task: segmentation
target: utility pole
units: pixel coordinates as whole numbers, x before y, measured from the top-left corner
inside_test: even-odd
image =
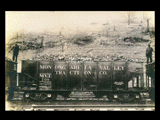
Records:
[[[107,31],[107,39],[108,37],[110,28],[108,28]]]
[[[150,23],[149,22],[151,18],[147,17],[147,13],[143,13],[143,19],[145,19],[147,23],[146,33],[147,32],[151,31],[149,29],[149,25]]]
[[[147,19],[147,32],[149,32],[149,19]]]
[[[64,51],[63,47],[64,49],[64,43],[62,39],[63,39],[61,35],[60,37],[60,41],[62,46],[62,52]]]
[[[115,28],[115,23],[114,25],[114,29],[113,27],[114,31],[116,31]]]
[[[141,39],[143,39],[143,25],[141,28]]]
[[[64,43],[62,39],[64,38],[62,35],[62,31],[64,27],[62,27],[60,33],[59,31],[61,45],[62,45],[62,53],[64,50]]]
[[[128,25],[130,25],[130,11],[128,14]]]
[[[17,33],[17,42],[18,40],[18,31]]]
[[[130,25],[131,21],[132,21],[137,18],[132,16],[134,15],[131,15],[131,12],[129,12],[127,13],[128,25]]]

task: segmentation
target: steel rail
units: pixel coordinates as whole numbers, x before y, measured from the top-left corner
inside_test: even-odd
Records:
[[[35,107],[155,107],[155,105],[150,105],[152,104],[147,105],[141,104],[134,104],[130,105],[128,104],[124,105],[126,104],[122,105],[123,104],[119,105],[110,105],[112,104],[106,105],[38,105],[34,104],[30,106]]]
[[[141,110],[144,111],[153,111],[155,110],[155,106],[151,105],[32,105],[33,109],[31,110],[38,110],[53,111],[62,111],[60,110],[65,111],[63,110],[68,111],[95,111],[93,110],[98,111],[110,111],[108,110],[115,111],[124,111],[122,110],[129,111],[127,110],[132,111],[132,110],[135,111]]]

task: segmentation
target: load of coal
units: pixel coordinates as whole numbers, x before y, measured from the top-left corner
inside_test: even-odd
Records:
[[[28,60],[38,60],[53,61],[69,61],[82,62],[86,61],[90,62],[97,61],[129,61],[134,62],[132,61],[140,62],[144,62],[145,60],[141,58],[128,58],[122,55],[115,54],[99,55],[94,55],[96,56],[88,54],[86,55],[75,53],[77,54],[65,54],[61,55],[61,54],[54,55],[52,54],[48,55],[46,54],[42,55],[38,54],[30,59]]]

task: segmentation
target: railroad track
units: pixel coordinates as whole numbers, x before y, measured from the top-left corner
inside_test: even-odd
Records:
[[[9,106],[9,110],[16,111],[154,111],[155,109],[154,103],[149,99],[144,99],[138,102],[128,102],[108,101],[108,99],[106,97],[102,98],[93,98],[95,97],[90,95],[91,98],[85,97],[83,94],[83,98],[74,98],[77,95],[72,95],[70,97],[72,98],[68,99],[64,99],[62,96],[58,96],[57,100],[48,102],[46,101],[47,102],[29,101],[11,101]],[[82,97],[82,95],[80,96]]]
[[[21,105],[21,109],[17,110],[18,111],[155,111],[155,106],[150,104],[151,105],[137,104],[139,105],[131,104],[113,105],[109,104],[111,105],[38,105],[35,104],[31,105],[23,105],[23,108]],[[19,107],[20,109],[20,106]]]

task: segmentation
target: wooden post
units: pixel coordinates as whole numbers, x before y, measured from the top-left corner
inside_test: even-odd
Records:
[[[132,88],[134,88],[134,79],[132,77]]]
[[[146,73],[146,88],[148,84],[147,81],[148,77]]]
[[[153,87],[153,79],[151,77],[151,87]]]
[[[82,78],[84,78],[84,61],[81,63],[82,68],[82,72],[81,82],[81,91],[83,91],[84,86],[83,85],[84,79],[83,80]]]
[[[148,77],[148,87],[150,87],[151,77]]]
[[[37,85],[36,90],[39,90],[39,62],[38,61],[36,62],[37,66],[37,74],[38,72],[37,76],[38,80],[37,81]]]
[[[138,75],[136,76],[137,80],[137,89],[139,86],[139,76]]]
[[[149,75],[148,78],[148,83],[147,81],[148,85],[147,85],[149,88]]]
[[[145,75],[141,74],[141,87],[144,87],[144,76]]]
[[[16,82],[17,82],[16,86],[19,86],[19,74],[17,72],[17,76],[16,80],[17,78]]]
[[[141,75],[138,76],[139,80],[139,87],[143,86],[142,85],[141,79]]]

